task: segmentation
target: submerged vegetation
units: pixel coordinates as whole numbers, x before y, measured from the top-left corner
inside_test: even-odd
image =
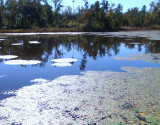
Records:
[[[5,2],[2,0],[0,2],[0,27],[4,33],[6,30],[17,29],[16,31],[24,31],[22,29],[38,29],[38,31],[95,31],[103,31],[112,30],[116,27],[145,27],[160,28],[160,1],[156,2],[151,2],[149,11],[147,10],[145,5],[141,8],[137,8],[135,7],[130,9],[129,8],[127,12],[123,12],[123,6],[119,3],[116,8],[114,4],[109,5],[107,0],[102,0],[102,2],[97,1],[94,3],[90,3],[86,0],[84,0],[84,6],[80,7],[80,5],[76,10],[69,6],[64,8],[62,4],[62,0],[54,0],[50,1],[44,0],[6,0]]]

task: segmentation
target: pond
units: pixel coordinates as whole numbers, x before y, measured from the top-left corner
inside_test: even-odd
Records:
[[[112,32],[114,33],[52,33],[18,34],[1,34],[0,39],[0,101],[16,95],[12,93],[12,91],[21,89],[26,86],[31,86],[35,84],[32,80],[38,79],[43,80],[47,80],[51,81],[62,76],[83,76],[82,72],[94,71],[98,71],[121,72],[123,73],[128,72],[120,67],[135,67],[139,68],[150,67],[160,67],[159,63],[142,60],[136,60],[132,61],[117,59],[118,57],[122,57],[127,58],[131,55],[142,54],[156,54],[160,53],[160,40],[148,38],[150,36],[135,35],[131,33],[126,34],[124,33],[121,34]],[[129,103],[125,103],[126,107],[122,104],[123,108],[127,108],[131,108]],[[159,61],[160,59],[158,56],[153,59]],[[71,111],[66,110],[65,113],[69,113]],[[12,94],[5,94],[10,92],[10,90]],[[77,107],[74,111],[79,110]],[[71,116],[75,119],[76,116]],[[62,85],[63,87],[68,85]]]

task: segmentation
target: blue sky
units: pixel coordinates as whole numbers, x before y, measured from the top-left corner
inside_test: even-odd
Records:
[[[153,1],[157,2],[157,0],[108,0],[109,2],[110,3],[108,4],[115,3],[117,7],[118,3],[121,3],[123,6],[123,12],[126,12],[127,10],[127,9],[135,7],[137,7],[141,9],[143,5],[146,5],[148,11],[149,7],[149,4]],[[62,4],[65,6],[69,6],[73,7],[73,3],[72,1],[74,0],[62,0]],[[74,1],[75,9],[78,5],[83,6],[84,6],[84,1],[82,0],[75,0],[75,3]],[[96,2],[94,1],[98,1],[96,0],[88,0],[89,4],[92,4]],[[97,0],[100,1],[101,2],[102,0]]]

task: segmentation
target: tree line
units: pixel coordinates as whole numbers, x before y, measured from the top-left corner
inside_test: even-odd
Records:
[[[102,2],[97,1],[91,5],[87,0],[83,0],[85,5],[80,7],[80,6],[76,9],[72,9],[75,8],[70,6],[66,7],[62,5],[62,0],[53,0],[49,1],[45,0],[5,0],[7,1],[0,0],[0,29],[25,29],[48,28],[71,28],[86,31],[105,31],[110,30],[116,27],[124,26],[141,27],[160,27],[160,0],[156,2],[150,2],[150,8],[147,10],[145,5],[141,8],[134,7],[129,9],[124,14],[123,10],[123,6],[119,3],[116,7],[115,4],[109,4],[107,0],[102,0]]]

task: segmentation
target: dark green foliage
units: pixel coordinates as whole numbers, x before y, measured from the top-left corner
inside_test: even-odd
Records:
[[[3,24],[1,23],[3,22],[2,19],[2,10],[0,6],[0,27],[1,29]]]
[[[151,2],[150,7],[150,11],[148,11],[146,10],[146,6],[144,5],[140,11],[139,8],[134,7],[136,8],[127,9],[129,10],[124,14],[124,17],[126,17],[124,22],[126,23],[123,25],[131,26],[142,27],[146,26],[145,27],[157,25],[160,25],[160,1],[156,3],[155,2]]]
[[[156,2],[151,2],[149,10],[146,10],[146,5],[141,8],[137,8],[135,7],[130,9],[129,8],[127,12],[123,13],[123,6],[119,3],[116,8],[114,4],[109,5],[107,0],[102,0],[102,2],[97,1],[93,4],[89,4],[88,0],[84,0],[84,7],[79,7],[76,9],[70,7],[70,6],[66,7],[62,5],[62,0],[54,0],[48,3],[47,0],[5,0],[7,1],[0,0],[0,28],[7,29],[27,29],[48,28],[52,28],[56,27],[61,28],[69,28],[88,31],[107,31],[113,28],[121,26],[147,27],[159,27],[160,23],[160,1]]]
[[[98,0],[97,2],[94,2],[96,3],[89,8],[91,9],[85,10],[84,14],[82,14],[82,17],[84,22],[82,22],[86,25],[82,28],[84,28],[84,30],[89,31],[104,31],[109,29],[110,27],[108,21],[108,19],[106,15],[106,7],[103,5],[102,7],[101,5]]]

